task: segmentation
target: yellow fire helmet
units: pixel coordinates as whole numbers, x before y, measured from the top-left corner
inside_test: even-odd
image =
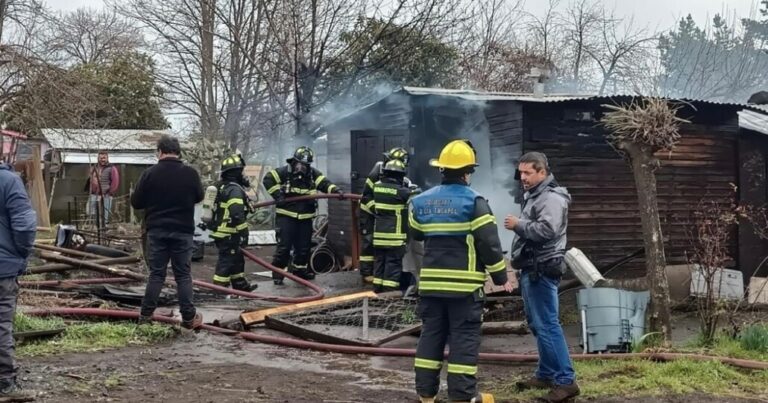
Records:
[[[468,140],[454,140],[447,144],[442,150],[438,159],[434,159],[430,160],[430,165],[436,167],[446,169],[460,169],[470,167],[477,167],[475,150]]]

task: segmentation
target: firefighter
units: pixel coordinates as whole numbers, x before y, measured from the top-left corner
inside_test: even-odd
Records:
[[[287,198],[317,194],[318,190],[325,193],[333,193],[342,194],[341,189],[331,182],[318,170],[312,167],[314,156],[313,152],[310,148],[302,146],[296,149],[292,157],[286,160],[288,165],[272,170],[263,178],[263,185],[276,202],[276,232],[278,240],[278,245],[271,264],[283,270],[291,263],[291,251],[293,251],[293,262],[289,271],[304,279],[311,280],[315,277],[314,273],[308,269],[308,263],[313,232],[313,220],[317,213],[317,200],[285,202]],[[283,284],[283,276],[273,272],[273,282],[277,285]]]
[[[424,254],[418,289],[420,297],[418,311],[422,321],[422,329],[417,348],[415,363],[415,378],[416,390],[422,402],[434,402],[439,388],[439,378],[446,343],[450,346],[447,367],[448,396],[450,401],[487,403],[494,401],[491,394],[478,393],[476,380],[478,352],[480,343],[483,306],[485,298],[483,287],[486,276],[490,275],[495,285],[503,285],[506,291],[511,292],[513,287],[508,280],[495,220],[486,199],[469,187],[471,176],[476,166],[476,155],[471,143],[465,140],[455,140],[446,145],[437,160],[431,160],[430,165],[440,168],[443,183],[413,198],[409,221],[413,238],[424,241]]]
[[[221,161],[221,181],[217,184],[218,192],[216,198],[216,206],[213,221],[213,232],[210,237],[214,239],[219,253],[215,274],[213,278],[214,284],[225,287],[232,286],[233,289],[244,291],[253,291],[258,285],[251,285],[245,277],[244,268],[244,257],[240,249],[248,244],[249,231],[246,219],[251,209],[246,189],[250,187],[250,182],[243,174],[245,162],[239,153]]]
[[[412,192],[404,182],[406,167],[404,162],[396,158],[387,162],[383,167],[381,179],[373,186],[374,203],[369,207],[374,216],[373,244],[375,257],[374,280],[374,291],[379,292],[393,291],[401,288],[400,281],[403,274],[403,258],[405,254],[408,230],[407,217],[407,204]]]
[[[406,169],[408,165],[409,156],[408,152],[402,147],[395,147],[384,153],[385,161],[378,161],[368,175],[364,187],[360,204],[359,219],[360,243],[360,272],[364,283],[372,283],[374,279],[373,273],[374,261],[373,231],[374,217],[371,208],[374,196],[373,191],[374,185],[380,180],[383,173],[383,168],[387,162],[394,160],[398,160],[404,163]],[[406,185],[410,187],[410,180],[404,178]]]

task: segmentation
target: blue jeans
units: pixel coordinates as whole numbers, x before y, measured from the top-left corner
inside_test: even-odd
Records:
[[[102,226],[108,223],[110,218],[113,197],[109,195],[103,195],[103,212],[100,217],[101,223]],[[102,196],[96,195],[90,195],[89,200],[88,210],[88,214],[95,220],[96,216],[99,206],[99,198]]]
[[[575,375],[562,328],[559,321],[559,308],[558,293],[559,279],[553,279],[539,274],[537,281],[532,281],[528,272],[523,272],[520,281],[520,286],[529,327],[536,338],[539,357],[538,367],[536,373],[536,377],[542,380],[548,380],[553,382],[557,385],[571,385],[574,381]]]

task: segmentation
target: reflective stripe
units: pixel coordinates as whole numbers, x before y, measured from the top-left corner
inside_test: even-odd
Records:
[[[401,211],[405,209],[407,207],[404,205],[395,204],[375,203],[375,207],[378,209],[384,210],[395,211]]]
[[[366,186],[371,187],[369,188],[374,188],[375,184],[374,183],[370,178],[366,178],[366,183],[365,181]]]
[[[248,229],[248,223],[246,222],[241,224],[235,227],[238,232],[245,229]]]
[[[381,285],[383,283],[383,279],[374,277],[373,282],[371,282],[375,285]]]
[[[447,369],[448,373],[468,375],[477,375],[477,365],[468,365],[456,364],[448,363],[448,367]]]
[[[235,234],[239,231],[235,228],[227,227],[226,225],[222,225],[217,228],[215,232],[218,233],[231,234]]]
[[[273,177],[277,184],[281,184],[281,180],[279,176],[279,175],[276,170],[273,170],[269,173],[271,173]]]
[[[294,265],[294,268],[299,269],[305,269],[309,266],[305,265]]]
[[[239,273],[235,274],[232,274],[230,278],[232,279],[245,278],[245,273]]]
[[[433,232],[465,232],[470,231],[472,225],[468,222],[462,222],[460,223],[444,223],[422,224],[419,225],[422,231],[426,233]]]
[[[470,233],[466,238],[468,249],[468,272],[476,272],[477,268],[477,256],[474,242],[474,238]]]
[[[314,218],[316,215],[316,213],[311,213],[301,214],[287,210],[278,208],[276,211],[277,214],[288,216],[294,218],[301,220]]]
[[[388,287],[399,288],[400,285],[399,282],[388,280],[381,280],[381,285],[385,286],[383,287]]]
[[[422,229],[422,225],[415,220],[412,210],[409,213],[409,224],[411,228],[421,231]]]
[[[337,187],[335,184],[331,184],[327,189],[327,193],[331,193],[338,188]]]
[[[280,189],[280,184],[276,184],[267,190],[267,192],[271,194]]]
[[[374,235],[373,233],[374,238],[391,239],[399,239],[406,240],[407,238],[407,234],[397,233],[392,233],[374,232]]]
[[[489,214],[487,214],[473,220],[470,224],[470,229],[474,231],[475,230],[481,227],[490,223],[496,224],[496,222],[495,217]]]
[[[220,208],[226,209],[231,206],[234,205],[243,205],[244,203],[243,199],[241,198],[232,198],[220,204]]]
[[[291,187],[289,193],[304,195],[312,195],[317,193],[316,189],[301,188],[295,187]]]
[[[423,358],[415,358],[414,366],[417,368],[427,369],[434,370],[440,370],[442,363],[441,361],[432,360]]]
[[[506,264],[504,260],[502,259],[501,261],[493,265],[486,265],[486,270],[490,273],[501,271],[505,269],[506,269]]]
[[[375,188],[374,186],[374,193],[388,194],[391,195],[397,195],[397,189],[384,187],[380,186],[376,186]]]
[[[362,204],[361,202],[360,206],[361,210],[362,210],[369,214],[373,214],[372,209],[371,211],[371,206],[373,206],[374,202],[372,201],[367,204]]]
[[[486,278],[486,274],[479,272],[468,272],[462,269],[444,269],[422,268],[420,272],[420,277],[424,279],[434,278],[459,279],[476,281],[483,283]]]
[[[359,259],[360,262],[374,262],[374,257],[372,256],[360,256]]]
[[[428,281],[425,279],[421,278],[419,284],[419,290],[430,291],[445,291],[458,292],[471,293],[482,286],[482,284],[470,283],[456,283],[446,282]]]
[[[315,181],[315,186],[319,186],[319,185],[325,178],[325,176],[324,175],[320,175]]]
[[[214,275],[213,277],[213,281],[218,282],[228,282],[230,281],[230,277],[229,277]]]
[[[405,243],[404,240],[384,240],[376,238],[374,238],[373,242],[374,246],[382,246],[397,247],[401,246]]]

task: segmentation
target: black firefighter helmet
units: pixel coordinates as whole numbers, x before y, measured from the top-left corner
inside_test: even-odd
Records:
[[[292,157],[285,161],[289,163],[300,162],[308,165],[313,163],[314,157],[314,153],[309,147],[301,146],[296,149]]]

